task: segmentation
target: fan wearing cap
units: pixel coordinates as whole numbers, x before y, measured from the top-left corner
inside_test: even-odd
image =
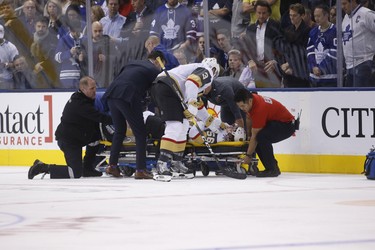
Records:
[[[13,84],[14,84],[13,79],[12,71],[14,58],[19,54],[18,50],[14,44],[4,39],[4,35],[5,31],[3,26],[1,24],[0,27],[0,89],[8,89],[12,88]]]

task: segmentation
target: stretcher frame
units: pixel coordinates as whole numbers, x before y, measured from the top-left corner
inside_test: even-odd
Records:
[[[243,164],[242,159],[246,152],[248,146],[248,142],[237,141],[239,142],[221,142],[213,144],[210,144],[214,152],[220,163],[235,168],[238,172],[250,175],[255,175],[258,171],[258,159],[253,158],[250,164]],[[186,166],[193,170],[195,175],[197,170],[200,170],[204,176],[208,176],[211,170],[219,171],[216,163],[215,165],[215,159],[204,144],[188,142],[185,149],[184,155],[184,159]],[[136,165],[136,146],[134,142],[124,143],[120,152],[118,164],[120,169],[124,175],[129,177],[132,176],[135,171]],[[159,140],[148,139],[146,150],[146,162],[148,171],[153,169],[151,168],[156,168],[156,164],[159,152]],[[97,155],[104,158],[96,166],[98,170],[104,172],[105,168],[102,163],[108,161],[110,154],[110,150],[112,143],[109,141],[99,141],[103,148]]]

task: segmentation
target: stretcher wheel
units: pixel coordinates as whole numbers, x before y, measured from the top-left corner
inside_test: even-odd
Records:
[[[135,170],[134,168],[126,166],[124,166],[123,169],[123,174],[128,177],[130,177],[134,174]]]
[[[252,163],[249,165],[248,174],[254,176],[256,176],[258,174],[259,170],[257,165],[258,165],[257,161],[256,163]]]
[[[200,164],[201,171],[203,175],[204,176],[208,176],[210,171],[209,167],[207,163],[202,161]]]
[[[239,167],[238,169],[237,167],[237,172],[244,174],[247,174],[247,172],[245,168],[243,167]]]
[[[196,163],[190,162],[185,162],[185,166],[190,169],[193,173],[194,177],[196,176]]]

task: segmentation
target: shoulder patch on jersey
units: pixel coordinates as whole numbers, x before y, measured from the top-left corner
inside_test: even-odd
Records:
[[[212,77],[208,70],[202,67],[199,67],[193,71],[188,77],[187,80],[190,80],[194,82],[197,86],[199,88],[203,86],[212,82]]]

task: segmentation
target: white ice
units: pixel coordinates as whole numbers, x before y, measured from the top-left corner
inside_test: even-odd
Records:
[[[206,177],[200,175],[191,180],[172,180],[169,184],[150,180],[135,180],[129,177],[118,179],[106,176],[95,178],[84,178],[73,180],[63,180],[49,179],[48,175],[42,180],[39,175],[32,180],[27,179],[27,167],[0,167],[0,250],[25,249],[29,250],[54,249],[84,250],[111,249],[185,249],[189,250],[204,249],[283,249],[314,250],[331,249],[350,250],[375,249],[375,181],[368,180],[362,175],[347,175],[282,173],[278,178],[257,178],[249,176],[246,180],[236,180],[221,176],[216,176],[212,173]]]

